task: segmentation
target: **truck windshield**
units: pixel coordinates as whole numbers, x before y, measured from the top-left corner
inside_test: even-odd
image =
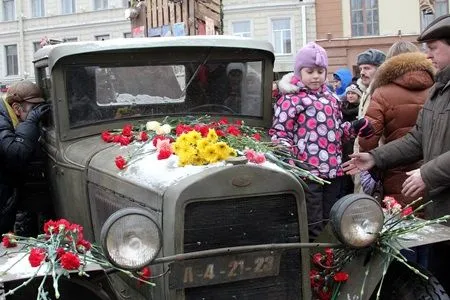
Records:
[[[261,118],[263,113],[262,61],[243,62],[231,61],[208,61],[204,63],[181,63],[174,65],[118,66],[111,67],[99,66],[73,66],[66,68],[65,75],[70,123],[71,128],[80,127],[116,119],[147,118],[185,114],[231,115],[236,116]]]

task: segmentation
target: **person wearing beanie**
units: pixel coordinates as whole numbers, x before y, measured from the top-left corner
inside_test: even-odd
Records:
[[[426,55],[437,71],[434,77],[435,82],[428,95],[423,107],[418,114],[417,120],[409,132],[396,140],[389,142],[370,151],[352,155],[352,159],[346,163],[344,169],[350,174],[354,174],[363,170],[369,170],[376,167],[380,170],[387,170],[406,166],[412,162],[423,159],[422,164],[415,169],[406,172],[406,178],[402,185],[401,195],[415,199],[424,192],[424,201],[429,203],[425,206],[424,219],[436,219],[450,214],[450,162],[450,54],[450,14],[446,14],[432,21],[418,37],[418,42],[427,44]],[[449,241],[429,245],[428,269],[438,280],[446,291],[450,292],[450,276],[448,276],[448,269],[450,265],[450,243]],[[409,113],[403,109],[397,116]],[[450,222],[446,221],[442,224],[450,227]]]
[[[379,66],[385,61],[386,55],[382,51],[375,49],[369,49],[357,55],[357,64],[359,68],[360,72],[360,78],[361,82],[366,89],[361,97],[358,110],[358,118],[364,117],[370,102],[371,89],[370,85]],[[361,184],[360,174],[355,174],[354,179],[355,193],[362,193],[363,191]],[[354,153],[359,153],[359,140],[360,139],[356,138],[354,144]]]
[[[343,116],[343,121],[351,122],[357,120],[359,103],[363,92],[361,91],[359,87],[356,83],[352,83],[346,88],[341,108]],[[353,150],[355,138],[349,138],[343,142],[343,162],[350,160],[349,155],[353,153]],[[345,195],[353,193],[354,187],[353,178],[349,175],[344,175],[344,182],[342,191],[341,195]]]
[[[49,106],[42,97],[39,87],[30,81],[25,80],[16,83],[10,86],[3,100],[0,104],[0,159],[2,163],[2,167],[0,173],[0,232],[5,233],[13,230],[16,216],[17,203],[16,190],[19,185],[24,182],[27,166],[39,144],[38,141],[40,134],[39,123],[41,119],[49,110]]]
[[[307,208],[310,240],[314,240],[322,230],[329,215],[332,206],[339,198],[343,183],[342,156],[342,143],[344,138],[348,138],[355,135],[368,136],[372,133],[370,125],[365,119],[355,121],[351,123],[343,121],[339,98],[329,90],[325,83],[328,64],[328,58],[325,50],[316,43],[309,43],[299,50],[295,58],[294,72],[286,75],[279,81],[280,96],[274,106],[274,115],[272,127],[269,131],[272,140],[293,153],[300,163],[301,167],[307,169],[313,174],[330,181],[330,184],[323,185],[309,180],[304,181],[308,187],[305,191]]]

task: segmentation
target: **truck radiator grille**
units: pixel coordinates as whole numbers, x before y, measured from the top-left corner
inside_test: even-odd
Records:
[[[299,242],[299,228],[296,198],[290,194],[275,195],[190,203],[185,209],[184,253],[218,248],[273,243],[282,243]],[[280,271],[278,276],[267,277],[214,285],[191,288],[185,289],[185,299],[191,299],[278,299],[299,299],[301,292],[300,276],[301,270],[300,252],[296,250],[282,252],[280,267]]]

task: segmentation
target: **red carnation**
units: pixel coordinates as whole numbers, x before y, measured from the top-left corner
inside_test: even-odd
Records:
[[[44,224],[44,232],[47,234],[58,233],[58,228],[55,221],[51,220],[50,220],[45,223]]]
[[[67,270],[75,270],[79,268],[80,266],[80,262],[79,257],[75,254],[71,252],[66,252],[61,256],[61,260],[60,262],[62,267]]]
[[[232,135],[237,136],[241,134],[240,130],[238,129],[234,126],[229,126],[227,129],[227,133],[231,134]]]
[[[138,278],[145,280],[149,279],[151,277],[152,273],[150,268],[148,267],[144,267],[139,273],[140,277]]]
[[[69,230],[70,231],[71,231],[78,234],[81,233],[82,235],[83,231],[83,227],[81,225],[73,223],[73,224],[70,225]]]
[[[253,133],[253,137],[252,135],[253,139],[254,139],[258,141],[262,140],[261,139],[261,135],[259,133],[255,133],[254,135]]]
[[[32,267],[38,267],[44,260],[46,256],[46,252],[44,249],[40,248],[32,248],[30,252],[29,259],[29,261]]]
[[[349,276],[349,274],[344,272],[337,272],[334,276],[334,281],[339,282],[344,282],[348,280]]]
[[[58,249],[57,247],[56,254],[57,259],[59,259],[67,252],[63,249],[65,248],[59,247]]]
[[[139,279],[142,280],[147,281],[152,275],[151,269],[149,267],[145,267],[136,273],[139,275]],[[140,281],[137,282],[138,286],[141,286],[142,282]]]
[[[224,137],[225,135],[224,131],[219,129],[216,129],[216,134],[220,137]]]
[[[124,126],[122,130],[122,135],[128,137],[130,137],[132,134],[132,126],[131,124],[128,124],[124,125]]]
[[[9,234],[5,234],[2,239],[3,246],[6,248],[11,248],[17,246],[17,241],[14,239],[13,234],[14,233],[7,233]]]
[[[87,252],[87,251],[91,249],[91,243],[83,239],[81,240],[79,240],[76,245],[76,248],[79,253],[83,253],[83,254]]]
[[[227,118],[223,118],[219,120],[218,124],[220,125],[224,125],[229,124],[229,122]]]
[[[166,159],[170,157],[172,153],[173,152],[169,149],[161,149],[158,154],[157,157],[158,160]]]
[[[413,213],[413,209],[412,207],[408,207],[404,209],[403,209],[401,213],[402,218],[403,217],[406,217],[412,214]]]
[[[102,131],[101,137],[104,141],[109,143],[114,141],[114,136],[108,131],[104,131],[103,133]]]
[[[119,138],[118,142],[123,146],[129,145],[131,142],[133,138],[133,136],[128,136],[120,135]]]
[[[122,156],[117,156],[115,159],[115,163],[118,168],[122,170],[123,169],[125,168],[127,163],[124,157]]]
[[[60,232],[66,230],[64,229],[69,229],[71,225],[70,222],[65,219],[59,219],[61,220],[57,220],[55,226],[56,224],[56,227]]]
[[[120,139],[121,135],[117,134],[119,135],[114,135],[113,138],[112,142],[117,143],[121,142],[120,141]]]
[[[244,122],[241,120],[236,120],[234,123],[235,125],[242,126]]]
[[[193,128],[187,125],[181,124],[177,125],[177,126],[175,130],[177,136],[181,135],[181,134],[189,132],[193,130]]]
[[[322,254],[323,253],[317,253],[313,255],[313,262],[316,264],[320,265],[322,261],[323,257],[324,258]]]
[[[139,140],[144,142],[148,140],[149,137],[148,136],[147,132],[143,131],[139,133]]]

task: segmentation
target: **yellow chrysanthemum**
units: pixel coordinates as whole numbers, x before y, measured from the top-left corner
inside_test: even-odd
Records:
[[[218,139],[218,136],[215,130],[213,129],[209,129],[208,133],[206,139],[207,137],[207,140],[211,143],[216,143]]]
[[[197,148],[201,151],[203,151],[209,144],[210,146],[210,142],[207,139],[203,138],[201,138],[201,139],[197,141]]]
[[[198,140],[200,140],[202,137],[201,133],[196,131],[190,131],[190,132],[186,134],[186,137],[190,144],[191,143],[192,145],[196,145]]]
[[[213,145],[208,145],[205,150],[202,154],[203,154],[202,157],[204,159],[209,163],[214,163],[220,160],[217,152],[216,151],[216,147]]]
[[[192,161],[197,154],[197,149],[193,147],[181,147],[177,154],[180,158],[180,159],[182,158],[183,160]]]
[[[195,156],[192,162],[192,164],[198,166],[207,164],[207,163],[203,158],[198,155],[196,156]]]
[[[231,148],[224,142],[219,142],[215,144],[214,143],[215,150],[220,160],[224,160],[228,158],[230,155],[230,150]]]
[[[193,148],[192,147],[186,138],[181,138],[183,139],[178,138],[177,139],[173,145],[173,149],[175,153],[175,154],[179,155],[178,154],[182,149],[191,148]]]
[[[189,143],[189,141],[188,137],[186,133],[182,134],[176,139],[176,142],[183,143]]]

